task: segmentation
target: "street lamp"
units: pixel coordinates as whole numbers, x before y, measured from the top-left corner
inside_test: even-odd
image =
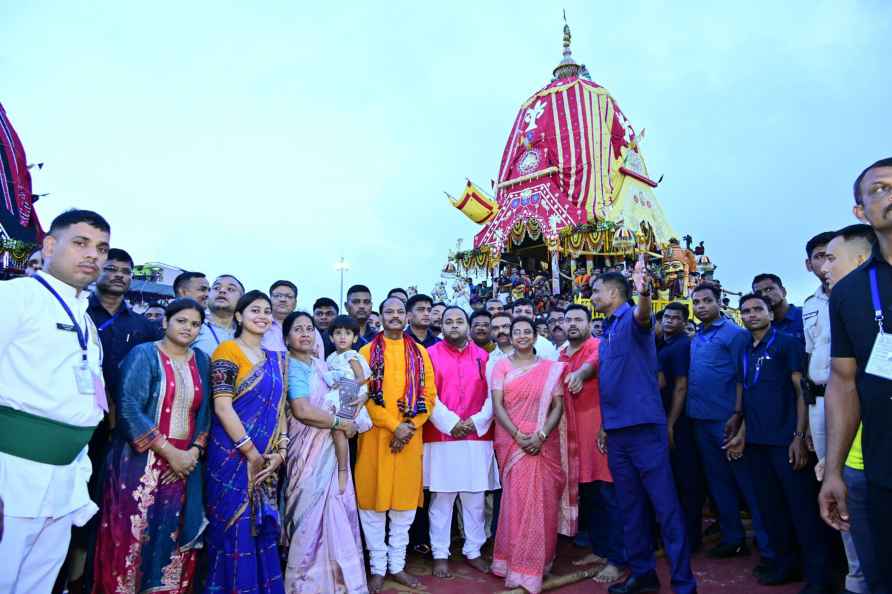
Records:
[[[344,272],[351,270],[349,265],[342,256],[335,265],[335,270],[340,273],[340,294],[339,307],[341,307],[344,302]]]

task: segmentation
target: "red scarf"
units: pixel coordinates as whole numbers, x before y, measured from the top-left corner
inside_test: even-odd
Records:
[[[408,419],[427,412],[423,393],[425,382],[425,374],[424,359],[420,350],[414,340],[404,333],[403,337],[406,365],[405,392],[402,398],[397,402],[398,408],[404,418]],[[384,406],[383,386],[384,372],[384,357],[385,341],[383,332],[376,335],[371,342],[370,353],[370,363],[371,375],[368,385],[370,399],[379,406]]]

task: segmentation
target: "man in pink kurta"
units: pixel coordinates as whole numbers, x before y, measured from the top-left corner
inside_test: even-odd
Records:
[[[463,553],[471,566],[486,572],[488,567],[481,557],[481,548],[486,540],[484,522],[485,492],[500,488],[498,470],[494,454],[492,425],[493,413],[486,377],[488,354],[469,339],[468,315],[460,308],[452,306],[444,310],[442,322],[443,340],[427,349],[434,369],[438,402],[423,430],[424,448],[424,485],[430,489],[430,537],[436,577],[448,577],[448,563],[453,509],[456,496],[461,499],[465,539]]]
[[[576,443],[570,449],[578,458],[581,515],[586,521],[581,528],[587,530],[592,544],[592,555],[583,559],[582,563],[608,562],[606,566],[595,576],[596,581],[609,582],[619,578],[626,563],[623,540],[623,531],[616,493],[608,466],[607,456],[597,448],[597,438],[601,425],[600,393],[597,374],[598,364],[599,340],[591,336],[590,313],[584,306],[573,304],[567,308],[563,322],[568,342],[559,352],[559,362],[566,363],[565,398],[569,434]]]

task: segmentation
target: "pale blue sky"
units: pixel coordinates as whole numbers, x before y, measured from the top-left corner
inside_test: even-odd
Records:
[[[803,270],[804,242],[814,233],[853,222],[850,212],[852,179],[868,163],[892,153],[890,57],[892,51],[892,3],[883,1],[703,3],[663,2],[389,2],[385,3],[221,2],[5,2],[0,20],[0,96],[32,160],[47,163],[35,179],[35,192],[53,192],[36,206],[44,222],[71,206],[100,210],[113,225],[113,244],[129,250],[137,261],[156,260],[213,274],[233,271],[251,287],[265,288],[277,277],[293,278],[300,287],[303,307],[322,294],[338,297],[334,262],[342,253],[352,265],[346,281],[369,283],[377,300],[390,286],[415,284],[429,292],[457,237],[469,245],[477,227],[448,205],[441,191],[460,193],[466,175],[488,188],[519,104],[548,81],[561,51],[561,9],[565,7],[573,33],[573,57],[587,65],[595,81],[609,89],[635,127],[648,129],[643,152],[653,177],[666,176],[656,193],[676,230],[704,241],[726,287],[745,290],[754,272],[777,271],[799,303],[817,282]]]

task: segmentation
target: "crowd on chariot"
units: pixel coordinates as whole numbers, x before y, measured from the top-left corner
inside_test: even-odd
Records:
[[[135,265],[101,214],[84,210],[65,211],[54,220],[28,276],[0,283],[0,419],[0,558],[0,592],[18,594],[61,592],[356,593],[381,591],[386,576],[413,589],[420,580],[406,569],[407,550],[432,557],[434,578],[450,577],[453,540],[461,540],[461,556],[474,570],[503,577],[506,585],[539,593],[558,552],[559,534],[581,541],[591,552],[579,561],[615,594],[658,591],[655,550],[665,551],[673,591],[684,594],[698,590],[690,559],[695,551],[720,560],[751,554],[741,513],[752,519],[755,580],[769,586],[804,580],[803,592],[889,593],[892,568],[892,422],[890,340],[884,315],[892,301],[892,158],[865,168],[854,183],[854,213],[863,223],[816,234],[805,243],[806,265],[819,283],[802,307],[790,304],[780,277],[761,271],[737,303],[741,326],[724,313],[721,287],[703,279],[685,297],[654,311],[660,285],[644,264],[572,274],[577,294],[551,295],[547,279],[506,267],[493,288],[484,283],[461,290],[467,305],[396,288],[377,303],[367,285],[350,286],[343,304],[320,296],[308,312],[297,309],[298,287],[294,281],[278,280],[267,291],[247,290],[235,275],[183,271],[172,285],[176,298],[138,313],[125,301]],[[833,561],[836,548],[844,550],[845,568]],[[705,527],[704,509],[716,519]]]

